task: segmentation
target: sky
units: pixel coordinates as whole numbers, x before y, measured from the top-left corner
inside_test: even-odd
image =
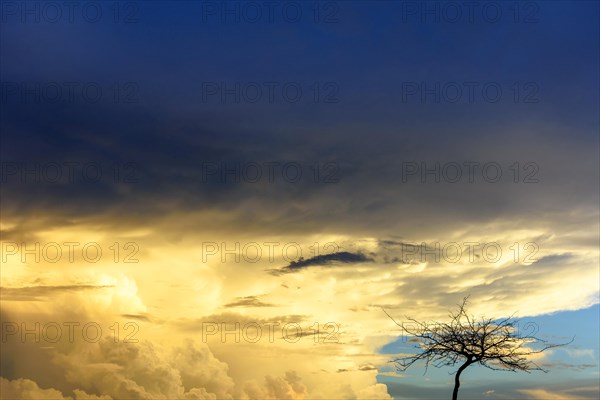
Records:
[[[571,343],[539,354],[534,361],[549,372],[515,373],[470,366],[463,375],[459,399],[597,399],[599,394],[600,284],[599,3],[594,1],[454,1],[391,1],[87,1],[83,2],[1,1],[0,6],[0,323],[0,397],[11,399],[449,399],[456,367],[424,370],[421,364],[399,372],[391,360],[411,351],[410,343],[392,319],[441,322],[468,296],[471,315],[499,318],[515,315],[523,331],[553,343]]]

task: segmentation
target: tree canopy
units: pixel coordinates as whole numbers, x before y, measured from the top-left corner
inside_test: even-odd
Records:
[[[426,323],[407,316],[408,323],[398,323],[384,310],[387,315],[410,337],[417,351],[413,354],[397,358],[393,360],[399,370],[403,371],[418,362],[424,362],[425,372],[430,365],[437,367],[461,365],[455,373],[455,383],[452,400],[457,399],[461,373],[472,364],[478,364],[493,370],[530,372],[535,370],[548,372],[533,361],[534,356],[552,348],[562,346],[569,343],[557,344],[549,343],[531,334],[525,333],[519,329],[519,321],[512,316],[505,318],[476,318],[467,312],[468,297],[465,297],[457,310],[449,314],[449,322]]]

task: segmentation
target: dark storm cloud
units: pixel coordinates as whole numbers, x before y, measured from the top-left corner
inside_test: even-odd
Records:
[[[288,273],[301,271],[299,270],[312,266],[327,266],[337,264],[354,264],[359,263],[372,262],[373,260],[361,253],[354,253],[343,251],[340,252],[312,257],[307,259],[302,258],[297,261],[293,261],[288,265],[279,269],[269,270],[269,273],[276,276]]]
[[[228,303],[224,305],[225,308],[248,307],[273,307],[277,305],[261,301],[258,296],[247,296],[245,297],[237,297],[235,302]]]
[[[367,364],[359,367],[359,370],[362,371],[369,371],[375,370],[379,369],[375,366],[371,364]]]
[[[133,319],[146,322],[150,322],[155,321],[153,317],[147,314],[121,314],[121,317],[129,319]]]
[[[588,176],[576,171],[591,171],[593,157],[579,146],[561,139],[551,146],[540,144],[541,136],[524,145],[523,149],[494,147],[494,140],[474,142],[469,138],[454,138],[464,150],[469,145],[470,151],[456,150],[438,158],[435,153],[446,146],[443,140],[429,149],[432,155],[416,154],[411,146],[403,146],[403,136],[394,137],[391,130],[382,130],[379,149],[363,142],[363,132],[349,130],[344,133],[345,141],[318,146],[315,153],[305,146],[299,136],[284,135],[278,138],[279,131],[264,130],[260,137],[235,124],[220,126],[216,122],[188,121],[176,129],[170,127],[171,120],[160,121],[141,110],[102,121],[82,118],[79,130],[87,132],[83,136],[58,134],[54,144],[46,138],[48,134],[41,126],[24,134],[17,131],[11,137],[9,128],[3,128],[3,160],[21,163],[32,169],[33,164],[78,162],[80,166],[93,161],[103,166],[103,178],[97,182],[23,184],[14,176],[2,185],[3,208],[18,218],[19,214],[51,211],[55,214],[66,214],[59,224],[63,225],[76,216],[91,218],[104,214],[106,223],[120,224],[118,214],[139,224],[152,224],[152,220],[166,214],[207,209],[240,213],[251,230],[309,232],[320,228],[323,223],[337,230],[358,230],[366,234],[381,233],[381,229],[408,237],[407,227],[419,225],[421,230],[438,231],[456,226],[467,220],[485,222],[506,216],[530,218],[546,223],[559,215],[548,210],[561,210],[569,192],[586,194],[570,200],[574,210],[592,208],[598,194]],[[403,162],[427,162],[432,166],[437,160],[492,162],[501,162],[505,179],[498,183],[488,183],[481,180],[473,184],[440,182],[421,183],[418,175],[408,182],[402,182]],[[532,184],[512,184],[510,166],[516,161],[534,159],[540,166],[540,182]],[[273,184],[267,180],[267,169],[263,164],[273,162],[299,162],[304,175],[299,182],[284,181],[279,174]],[[221,178],[219,171],[247,166],[253,162],[263,166],[263,179],[251,183],[237,172],[237,181],[230,177]],[[339,179],[338,183],[314,182],[312,169],[315,163],[323,164],[332,160],[337,164]],[[114,181],[114,165],[121,167],[121,181]],[[40,144],[39,154],[29,153],[30,143]],[[94,111],[97,115],[114,115],[110,108],[106,112]],[[124,181],[128,172],[135,180],[131,182]],[[139,126],[142,120],[153,121],[147,126]],[[49,121],[41,125],[55,125],[61,122]],[[523,156],[527,149],[538,154]],[[364,148],[362,154],[356,150],[356,145]],[[506,134],[494,127],[499,136]]]
[[[571,205],[570,219],[587,219],[598,203],[597,176],[597,94],[591,81],[597,82],[597,40],[584,33],[593,23],[585,9],[564,11],[560,5],[546,6],[544,20],[528,26],[500,22],[506,63],[497,61],[498,31],[477,24],[429,25],[425,36],[411,23],[397,24],[398,4],[341,3],[343,18],[331,25],[276,25],[250,24],[227,27],[197,23],[198,4],[186,13],[177,8],[164,12],[159,5],[143,3],[143,15],[153,22],[123,27],[127,34],[121,35],[109,25],[96,26],[26,25],[4,25],[2,68],[4,82],[30,84],[56,81],[99,82],[106,95],[97,103],[82,101],[49,103],[11,96],[2,103],[2,161],[22,163],[26,169],[37,163],[94,162],[104,167],[100,181],[22,184],[15,175],[2,182],[2,209],[20,225],[25,222],[21,215],[54,216],[53,224],[66,226],[73,220],[99,220],[112,225],[156,226],[173,214],[209,210],[228,214],[255,233],[316,232],[326,226],[333,231],[357,231],[361,235],[397,234],[410,240],[410,233],[448,231],[467,223],[480,224],[500,219],[533,220],[554,229],[566,203]],[[202,101],[202,82],[238,82],[299,81],[306,92],[302,102],[243,102],[228,104]],[[401,90],[405,80],[435,86],[436,82],[498,82],[506,91],[501,102],[422,103],[402,101]],[[501,182],[484,182],[479,171],[475,183],[468,183],[466,168],[460,183],[421,181],[419,172],[404,182],[405,163],[431,169],[435,163],[496,162],[502,166]],[[339,88],[339,103],[315,103],[309,95],[314,82],[335,81]],[[280,167],[271,183],[264,162],[298,162],[303,168],[298,182],[282,180]],[[539,103],[513,102],[511,83],[532,81],[539,84]],[[252,183],[241,171],[223,179],[219,172],[253,163],[263,165],[261,179]],[[135,103],[115,103],[113,83],[135,82]],[[523,184],[523,164],[534,161],[539,167],[539,183]],[[334,162],[336,182],[325,181],[332,171],[322,167],[315,182],[315,166]],[[515,184],[511,166],[517,161],[522,172]],[[564,25],[576,21],[574,29],[555,31],[557,21]],[[188,217],[189,225],[210,227],[210,223]],[[57,44],[51,53],[40,37]],[[434,38],[443,38],[450,46],[436,45]],[[163,226],[165,234],[182,229]],[[114,165],[122,167],[115,181]],[[239,71],[240,57],[246,69]],[[319,56],[318,66],[309,60]]]
[[[294,269],[299,269],[315,265],[327,265],[337,263],[353,263],[368,262],[373,260],[368,258],[363,254],[360,253],[356,254],[348,252],[339,252],[335,253],[323,255],[314,257],[307,259],[303,259],[295,262],[293,261],[287,266],[283,268]]]

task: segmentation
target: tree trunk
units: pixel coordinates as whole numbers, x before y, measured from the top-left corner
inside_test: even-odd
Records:
[[[455,375],[455,384],[452,397],[452,400],[457,400],[458,398],[458,392],[460,385],[460,376],[463,371],[472,363],[470,358],[458,369],[458,370]]]

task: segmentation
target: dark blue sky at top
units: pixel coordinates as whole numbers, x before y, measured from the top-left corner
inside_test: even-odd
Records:
[[[518,23],[508,2],[498,2],[503,14],[497,23],[488,22],[480,13],[485,1],[476,10],[472,24],[464,14],[459,23],[423,21],[419,15],[402,16],[406,1],[338,1],[333,23],[314,22],[314,2],[300,2],[303,15],[297,23],[287,22],[277,6],[273,22],[230,21],[222,22],[220,15],[203,15],[203,7],[214,2],[136,2],[135,23],[114,23],[108,5],[100,22],[89,23],[77,17],[74,23],[60,22],[21,23],[18,16],[2,15],[0,69],[4,85],[58,82],[100,83],[106,94],[98,104],[82,101],[50,103],[24,100],[3,90],[1,156],[9,161],[39,161],[76,159],[140,161],[145,183],[137,188],[164,194],[173,192],[161,186],[167,182],[187,190],[185,182],[169,176],[200,160],[332,160],[342,164],[345,172],[364,171],[363,176],[345,180],[359,186],[382,172],[371,165],[378,160],[419,158],[460,159],[479,157],[526,161],[534,158],[549,165],[565,162],[550,152],[565,150],[567,159],[582,148],[591,151],[598,148],[598,18],[599,2],[537,2],[533,10],[520,3]],[[227,85],[276,82],[279,88],[289,82],[298,83],[304,92],[298,103],[285,102],[277,88],[274,103],[268,103],[265,89],[260,101],[221,104],[218,95],[203,101],[203,86],[207,82]],[[465,87],[460,101],[434,103],[431,95],[423,105],[418,94],[403,102],[403,86],[406,82],[429,87],[451,83],[476,82],[475,101],[469,104]],[[134,82],[137,88],[134,104],[113,103],[110,89],[116,83]],[[334,82],[336,103],[312,102],[314,84],[326,95],[325,85]],[[498,102],[483,101],[481,89],[485,83],[495,83],[504,90]],[[523,102],[526,83],[535,83],[534,103]],[[520,84],[520,102],[512,101],[514,83]],[[321,17],[332,11],[326,2],[320,2]],[[589,183],[583,178],[573,183],[578,191]],[[228,2],[229,7],[242,7],[243,2]],[[494,203],[494,211],[509,207]],[[107,196],[107,187],[83,190],[100,190]],[[447,3],[429,2],[435,7]],[[536,19],[525,23],[526,16]]]
[[[338,82],[340,104],[323,107],[315,104],[285,110],[284,116],[301,124],[311,118],[328,121],[341,118],[385,125],[415,115],[434,112],[447,118],[470,119],[463,112],[465,104],[425,107],[401,103],[401,83],[408,81],[425,82],[432,86],[437,82],[500,82],[505,90],[514,82],[536,81],[539,85],[541,104],[515,108],[505,103],[468,105],[468,110],[477,111],[471,118],[485,118],[502,108],[502,114],[515,118],[551,117],[577,128],[576,133],[589,132],[594,123],[594,108],[597,104],[598,26],[598,2],[537,2],[536,23],[514,22],[509,6],[502,6],[503,16],[498,23],[488,23],[476,11],[474,23],[447,23],[421,22],[419,16],[408,15],[402,22],[403,2],[337,2],[336,23],[314,23],[312,14],[313,3],[303,2],[303,16],[298,23],[286,22],[276,8],[274,23],[241,21],[222,23],[219,15],[203,15],[204,2],[140,2],[135,24],[114,24],[106,19],[94,24],[80,22],[72,23],[18,24],[9,17],[2,27],[2,72],[4,81],[45,80],[137,81],[140,85],[141,103],[151,108],[186,108],[184,104],[198,102],[204,81],[267,81]],[[255,112],[263,107],[246,103],[245,109]]]

